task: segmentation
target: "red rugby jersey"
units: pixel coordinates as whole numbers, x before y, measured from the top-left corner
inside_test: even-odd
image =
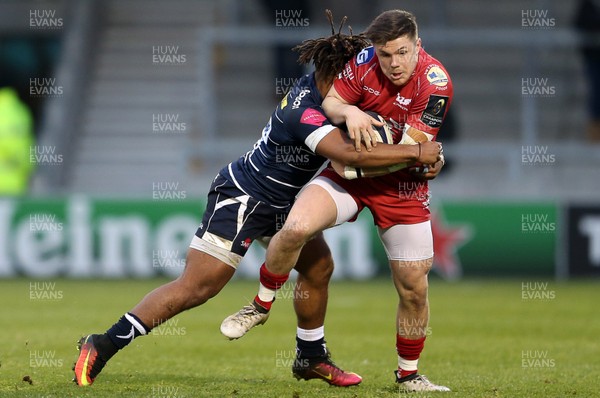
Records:
[[[384,75],[379,66],[378,58],[372,46],[363,50],[352,60],[347,63],[343,71],[334,81],[334,86],[339,95],[350,104],[354,104],[364,111],[372,111],[381,115],[388,121],[394,132],[394,143],[398,143],[409,126],[429,134],[435,139],[451,102],[453,94],[452,82],[444,66],[421,48],[419,52],[419,58],[413,74],[404,86],[396,86]],[[429,219],[428,201],[429,193],[427,182],[422,182],[408,173],[405,169],[385,176],[359,179],[351,182],[361,185],[369,185],[368,191],[380,193],[388,203],[392,201],[416,201],[413,206],[400,206],[406,211],[410,211],[415,218],[414,221]]]
[[[354,104],[364,111],[373,111],[383,116],[391,125],[395,133],[395,143],[400,142],[401,134],[406,123],[417,129],[430,134],[436,135],[451,102],[453,93],[452,83],[448,73],[441,63],[427,53],[421,48],[417,65],[411,77],[405,85],[400,87],[394,85],[383,73],[379,67],[378,58],[372,46],[363,50],[352,60],[347,63],[343,71],[334,82],[334,86],[339,95],[350,104]]]

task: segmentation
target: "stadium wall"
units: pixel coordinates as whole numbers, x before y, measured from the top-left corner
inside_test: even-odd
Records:
[[[152,200],[127,200],[97,199],[76,196],[64,199],[48,199],[0,200],[0,278],[24,276],[35,278],[71,277],[78,278],[145,278],[159,276],[175,277],[183,270],[188,244],[200,221],[205,201],[186,198],[157,197]],[[432,222],[435,256],[434,273],[446,279],[455,279],[465,276],[524,276],[559,277],[600,275],[600,207],[537,202],[517,203],[494,203],[446,202],[432,206]],[[326,238],[330,245],[336,262],[335,278],[366,279],[389,274],[386,257],[368,212],[363,212],[357,221],[326,231]],[[239,268],[237,277],[256,277],[265,250],[254,243]]]

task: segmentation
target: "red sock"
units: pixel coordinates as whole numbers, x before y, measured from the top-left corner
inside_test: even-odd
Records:
[[[259,305],[267,311],[270,311],[273,301],[264,301],[260,299],[258,295],[256,295],[254,301],[255,303]],[[261,312],[263,311],[258,311]]]
[[[260,283],[261,285],[260,290],[268,296],[271,296],[270,292],[264,292],[265,288],[273,291],[271,300],[261,300],[259,296],[260,292],[255,296],[255,302],[268,311],[271,307],[274,300],[274,292],[280,288],[287,281],[289,277],[289,273],[282,275],[275,274],[268,271],[264,263],[263,263],[260,269]]]
[[[418,360],[423,349],[426,336],[418,339],[407,339],[398,335],[397,336],[396,346],[398,355],[400,358],[399,362],[403,360],[408,361],[414,361]],[[416,367],[413,369],[403,369],[399,363],[399,376],[402,378],[412,374],[417,373]]]

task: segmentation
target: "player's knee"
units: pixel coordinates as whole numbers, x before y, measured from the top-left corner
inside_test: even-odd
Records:
[[[202,285],[197,285],[188,289],[188,297],[190,308],[192,308],[203,304],[218,294],[220,290],[217,287],[205,284],[200,284]]]
[[[428,290],[427,286],[417,285],[411,285],[407,286],[403,286],[399,291],[400,300],[405,304],[415,308],[421,308],[426,306],[428,298]]]
[[[330,253],[330,255],[326,258],[324,258],[321,267],[319,267],[321,274],[320,279],[327,282],[328,283],[331,278],[332,275],[334,270],[334,263],[333,258]]]
[[[219,284],[214,283],[209,283],[209,281],[195,281],[188,278],[179,278],[177,287],[180,293],[183,297],[184,309],[189,309],[201,305],[219,293],[221,289]]]
[[[421,308],[427,304],[428,288],[427,275],[413,275],[403,278],[397,279],[397,286],[400,299],[405,305],[409,305],[416,308]]]
[[[303,246],[307,242],[311,239],[314,234],[304,225],[300,222],[294,222],[292,223],[286,223],[284,227],[278,232],[279,236],[280,244],[285,246],[289,248],[298,248]]]
[[[427,303],[427,294],[426,290],[424,291],[409,291],[405,298],[405,299],[412,307],[417,308],[423,308]]]
[[[328,283],[333,273],[334,269],[334,263],[333,258],[331,254],[322,257],[318,262],[315,273],[318,275],[314,276],[320,281],[325,282],[323,283]]]
[[[327,286],[334,271],[334,263],[333,258],[329,252],[326,256],[325,254],[315,261],[312,261],[309,266],[295,267],[299,274],[299,280],[301,279],[314,286],[321,285]]]

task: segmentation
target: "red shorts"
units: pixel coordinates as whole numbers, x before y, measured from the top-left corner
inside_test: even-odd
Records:
[[[365,207],[369,208],[373,216],[375,224],[382,228],[388,228],[397,224],[415,224],[430,220],[429,200],[430,196],[427,182],[416,179],[407,172],[402,170],[388,175],[372,178],[361,178],[350,180],[342,178],[332,169],[328,167],[319,174],[333,181],[350,194],[358,206],[358,213]]]

